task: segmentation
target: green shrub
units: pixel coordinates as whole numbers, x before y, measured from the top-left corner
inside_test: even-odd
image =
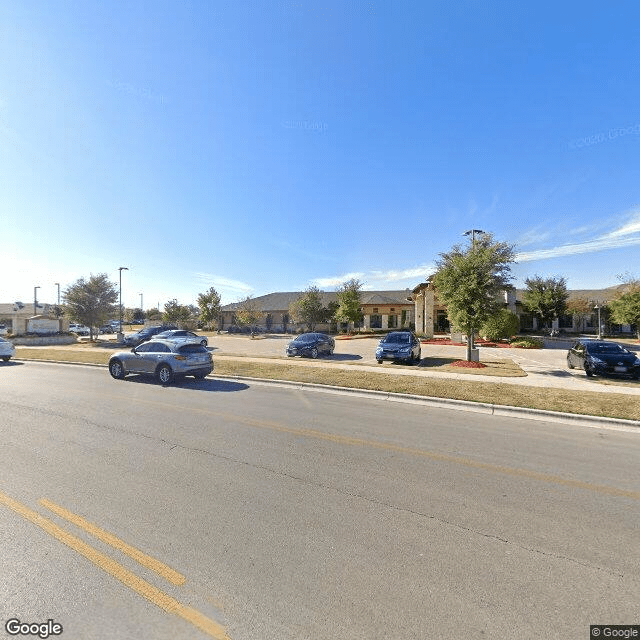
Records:
[[[520,320],[517,315],[506,309],[502,309],[496,314],[488,319],[481,329],[480,334],[490,340],[495,341],[511,337],[518,333]]]
[[[535,338],[521,338],[511,342],[511,347],[526,348],[543,348],[544,344],[543,340]]]

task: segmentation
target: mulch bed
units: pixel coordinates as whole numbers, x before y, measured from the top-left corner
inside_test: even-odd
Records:
[[[482,368],[486,368],[487,365],[480,362],[474,361],[468,361],[458,360],[453,362],[448,365],[453,367],[470,368],[475,368],[477,369]]]

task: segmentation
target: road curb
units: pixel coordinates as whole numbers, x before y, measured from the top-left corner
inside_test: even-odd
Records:
[[[461,400],[361,389],[354,389],[347,387],[330,386],[311,383],[281,380],[276,380],[219,374],[214,377],[240,381],[247,381],[268,386],[282,386],[337,395],[349,395],[355,397],[374,398],[391,402],[398,402],[410,404],[419,404],[425,406],[493,415],[559,423],[596,428],[640,433],[640,421],[557,412],[552,411],[475,402]]]
[[[430,407],[464,411],[506,417],[552,422],[587,427],[640,433],[640,421],[575,414],[536,409],[435,397],[325,385],[314,383],[218,374],[214,370],[213,377],[264,385],[286,387],[332,394],[375,399],[410,404],[417,404]],[[19,362],[35,362],[55,364],[76,365],[107,368],[106,364],[30,359],[13,359]]]

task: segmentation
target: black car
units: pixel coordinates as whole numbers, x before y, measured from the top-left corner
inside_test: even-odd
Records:
[[[421,358],[421,347],[420,342],[413,332],[409,331],[392,331],[385,336],[380,342],[376,350],[375,356],[378,363],[388,360],[407,363],[420,362]]]
[[[146,327],[124,338],[124,343],[130,346],[136,346],[150,339],[159,333],[176,328],[175,326],[165,325],[160,325],[162,326]]]
[[[583,369],[588,377],[595,375],[618,375],[631,376],[635,379],[640,378],[640,360],[635,353],[629,351],[616,343],[598,340],[578,340],[567,353],[567,364],[570,369],[577,368]]]
[[[317,358],[321,353],[325,353],[329,355],[333,354],[335,347],[335,342],[333,338],[325,334],[312,332],[313,333],[305,333],[300,335],[287,345],[286,352],[287,356],[291,357],[298,356],[307,356],[313,358]]]

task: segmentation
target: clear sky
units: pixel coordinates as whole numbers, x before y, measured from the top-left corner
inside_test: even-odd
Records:
[[[31,301],[37,284],[39,301],[56,302],[58,281],[63,289],[81,276],[106,272],[117,285],[119,267],[123,265],[123,304],[148,308],[175,298],[187,305],[213,285],[226,303],[271,292],[302,290],[314,283],[329,291],[353,275],[369,290],[414,287],[432,272],[434,260],[474,227],[516,246],[520,259],[513,269],[516,287],[529,275],[566,276],[570,288],[599,288],[618,284],[617,274],[640,273],[640,70],[637,35],[640,10],[636,1],[590,2],[280,0],[8,1],[0,6],[0,302]]]

